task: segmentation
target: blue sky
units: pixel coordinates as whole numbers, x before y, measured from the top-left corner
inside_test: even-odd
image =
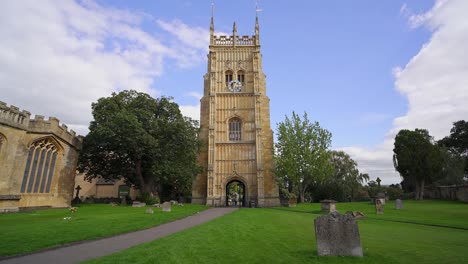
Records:
[[[387,184],[400,182],[391,162],[393,138],[400,128],[427,128],[436,139],[448,135],[452,122],[468,117],[467,58],[462,43],[468,43],[467,1],[456,0],[419,1],[415,0],[301,1],[262,0],[257,2],[262,10],[259,14],[261,43],[264,71],[267,76],[267,94],[270,98],[272,128],[293,111],[308,113],[311,120],[320,122],[321,126],[332,132],[333,148],[346,151],[358,162],[360,170],[369,173],[372,179],[379,177]],[[131,89],[147,92],[154,96],[172,96],[185,114],[196,118],[199,114],[199,97],[203,90],[203,76],[206,71],[206,60],[211,0],[186,0],[118,1],[114,0],[80,1],[8,1],[1,2],[0,21],[0,73],[0,100],[37,114],[59,117],[62,122],[82,134],[87,133],[87,126],[91,120],[90,103],[115,91]],[[234,20],[240,35],[253,35],[256,0],[239,0],[235,1],[215,1],[214,15],[215,29],[218,34],[231,33]]]

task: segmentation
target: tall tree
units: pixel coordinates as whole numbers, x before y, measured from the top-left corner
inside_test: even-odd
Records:
[[[402,178],[415,186],[415,199],[422,200],[424,195],[424,188],[425,184],[430,183],[441,176],[443,165],[442,151],[437,145],[433,144],[433,140],[426,129],[416,129],[413,131],[404,129],[399,131],[395,138],[393,153],[394,152],[393,160],[395,168],[400,174]]]
[[[163,97],[155,99],[146,94],[131,90],[114,93],[109,97],[99,99],[97,103],[92,104],[94,121],[90,122],[89,133],[85,138],[80,156],[78,169],[86,174],[88,180],[98,177],[109,179],[125,178],[126,182],[139,188],[144,192],[161,193],[163,186],[169,186],[171,193],[188,191],[193,178],[199,170],[196,161],[196,157],[199,144],[196,123],[189,119],[183,117],[176,103],[172,102],[170,98]]]
[[[448,149],[452,154],[457,155],[464,160],[464,169],[465,179],[468,179],[468,122],[463,120],[459,120],[461,121],[454,122],[452,129],[450,131],[450,135],[440,140],[438,143],[448,148]]]
[[[358,189],[364,181],[370,180],[368,174],[360,174],[356,162],[346,153],[342,151],[331,151],[331,161],[334,171],[331,177],[327,178],[323,184],[314,186],[314,189],[324,198],[330,198],[341,201],[348,200],[349,198],[354,199]]]
[[[311,185],[324,181],[324,179],[331,176],[333,169],[330,162],[330,153],[328,149],[331,143],[331,133],[325,129],[321,128],[318,122],[311,123],[308,119],[307,113],[304,113],[302,120],[294,111],[291,118],[286,116],[284,122],[280,122],[277,127],[277,132],[278,140],[275,146],[276,175],[278,176],[280,186],[299,197],[299,201],[304,201],[304,195]]]

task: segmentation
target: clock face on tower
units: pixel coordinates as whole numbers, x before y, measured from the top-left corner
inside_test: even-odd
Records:
[[[240,92],[242,88],[242,83],[240,81],[236,80],[233,80],[228,83],[228,89],[232,92]]]

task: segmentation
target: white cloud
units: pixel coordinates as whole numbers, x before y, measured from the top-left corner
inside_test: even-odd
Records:
[[[203,97],[203,94],[200,93],[195,91],[191,91],[187,93],[186,92],[186,96],[194,97],[195,98],[199,100]]]
[[[179,21],[173,22],[173,27],[183,28],[183,34],[187,34],[187,39],[182,35],[173,36],[165,33],[166,28],[162,28],[163,38],[159,39],[142,29],[141,22],[153,19],[146,14],[101,6],[92,1],[77,2],[73,1],[25,1],[2,1],[0,12],[0,100],[18,106],[35,114],[58,117],[71,128],[82,134],[86,134],[88,124],[91,119],[91,103],[96,101],[99,97],[108,96],[113,92],[125,89],[133,89],[148,93],[154,96],[158,95],[157,87],[153,87],[153,79],[163,73],[165,61],[172,60],[182,66],[189,66],[203,61],[206,56],[207,39],[203,47],[203,39],[208,37],[208,31],[204,31],[197,27],[193,28]],[[183,45],[171,45],[176,41],[180,42],[184,38]],[[158,20],[161,25],[172,25],[171,23]]]
[[[348,147],[342,149],[351,155],[359,164],[360,169],[369,173],[373,179],[380,177],[385,184],[395,183],[400,181],[398,174],[394,172],[392,160],[394,138],[400,129],[427,128],[431,135],[438,139],[448,135],[453,122],[468,118],[468,52],[466,52],[466,46],[468,42],[468,21],[466,17],[468,10],[468,1],[460,0],[447,1],[439,0],[430,11],[422,14],[408,14],[409,24],[413,27],[424,26],[433,31],[431,38],[411,60],[403,67],[395,67],[393,71],[395,79],[395,89],[408,99],[408,112],[403,116],[394,119],[392,129],[387,133],[385,141],[373,149],[368,149],[360,147]],[[405,5],[401,12],[410,12]]]
[[[200,119],[200,106],[199,104],[194,106],[190,105],[182,105],[179,107],[183,115],[199,121]]]

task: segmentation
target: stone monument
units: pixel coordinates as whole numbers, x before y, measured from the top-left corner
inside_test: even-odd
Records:
[[[382,203],[380,199],[376,199],[375,206],[376,210],[376,214],[382,214],[384,213],[384,209]]]
[[[319,256],[357,256],[362,257],[363,255],[358,227],[356,219],[350,214],[343,215],[338,212],[332,212],[332,213],[318,217],[314,221],[317,246],[317,251]]]
[[[171,212],[171,204],[172,206],[171,202],[165,202],[160,206],[162,207],[162,211],[165,212]]]
[[[403,201],[400,199],[396,199],[395,204],[396,209],[398,210],[403,209]]]
[[[336,208],[336,201],[334,200],[322,200],[321,203],[321,209],[322,211],[333,212],[337,211]]]

